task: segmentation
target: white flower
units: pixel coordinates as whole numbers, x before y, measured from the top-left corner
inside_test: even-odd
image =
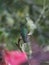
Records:
[[[36,24],[33,22],[34,21],[29,18],[31,17],[26,17],[27,23],[28,28],[29,26],[30,32],[28,35],[31,35],[37,27],[36,28]]]
[[[43,51],[45,52],[49,51],[49,45],[48,45],[44,47]]]

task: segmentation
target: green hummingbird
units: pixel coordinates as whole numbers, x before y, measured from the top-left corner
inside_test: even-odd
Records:
[[[27,24],[20,23],[20,33],[25,44],[26,42],[27,44],[27,37],[28,31],[26,25]]]
[[[30,36],[28,34],[28,29],[26,25],[27,24],[22,24],[21,22],[20,28],[21,28],[20,32],[23,40],[25,42],[23,43],[27,43],[28,47],[29,51],[30,49],[29,54],[31,54],[32,53],[30,43]],[[27,48],[26,44],[24,44],[26,49],[26,46]],[[23,46],[23,48],[24,48],[24,47]]]

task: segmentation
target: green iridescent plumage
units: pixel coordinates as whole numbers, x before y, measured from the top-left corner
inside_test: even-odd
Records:
[[[20,31],[22,38],[25,44],[27,41],[27,35],[28,33],[27,28],[24,24],[20,24],[21,30]]]

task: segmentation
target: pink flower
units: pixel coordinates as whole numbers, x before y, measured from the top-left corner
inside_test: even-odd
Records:
[[[6,51],[5,59],[9,65],[19,65],[26,62],[27,60],[27,58],[26,53],[18,51],[8,51],[10,52]]]

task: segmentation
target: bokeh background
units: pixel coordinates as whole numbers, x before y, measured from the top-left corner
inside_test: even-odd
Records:
[[[0,0],[0,44],[5,43],[6,44],[6,48],[8,48],[10,50],[14,50],[18,49],[16,50],[21,49],[19,50],[23,49],[22,50],[24,49],[29,55],[30,51],[30,47],[29,49],[30,46],[28,46],[27,42],[23,48],[23,46],[24,42],[22,36],[24,34],[24,39],[27,34],[28,34],[31,40],[30,42],[33,40],[31,39],[35,39],[35,41],[39,43],[37,44],[42,47],[47,46],[48,46],[49,46],[49,5],[49,0]],[[49,49],[49,47],[48,47],[48,51]],[[21,34],[22,31],[22,35]]]

